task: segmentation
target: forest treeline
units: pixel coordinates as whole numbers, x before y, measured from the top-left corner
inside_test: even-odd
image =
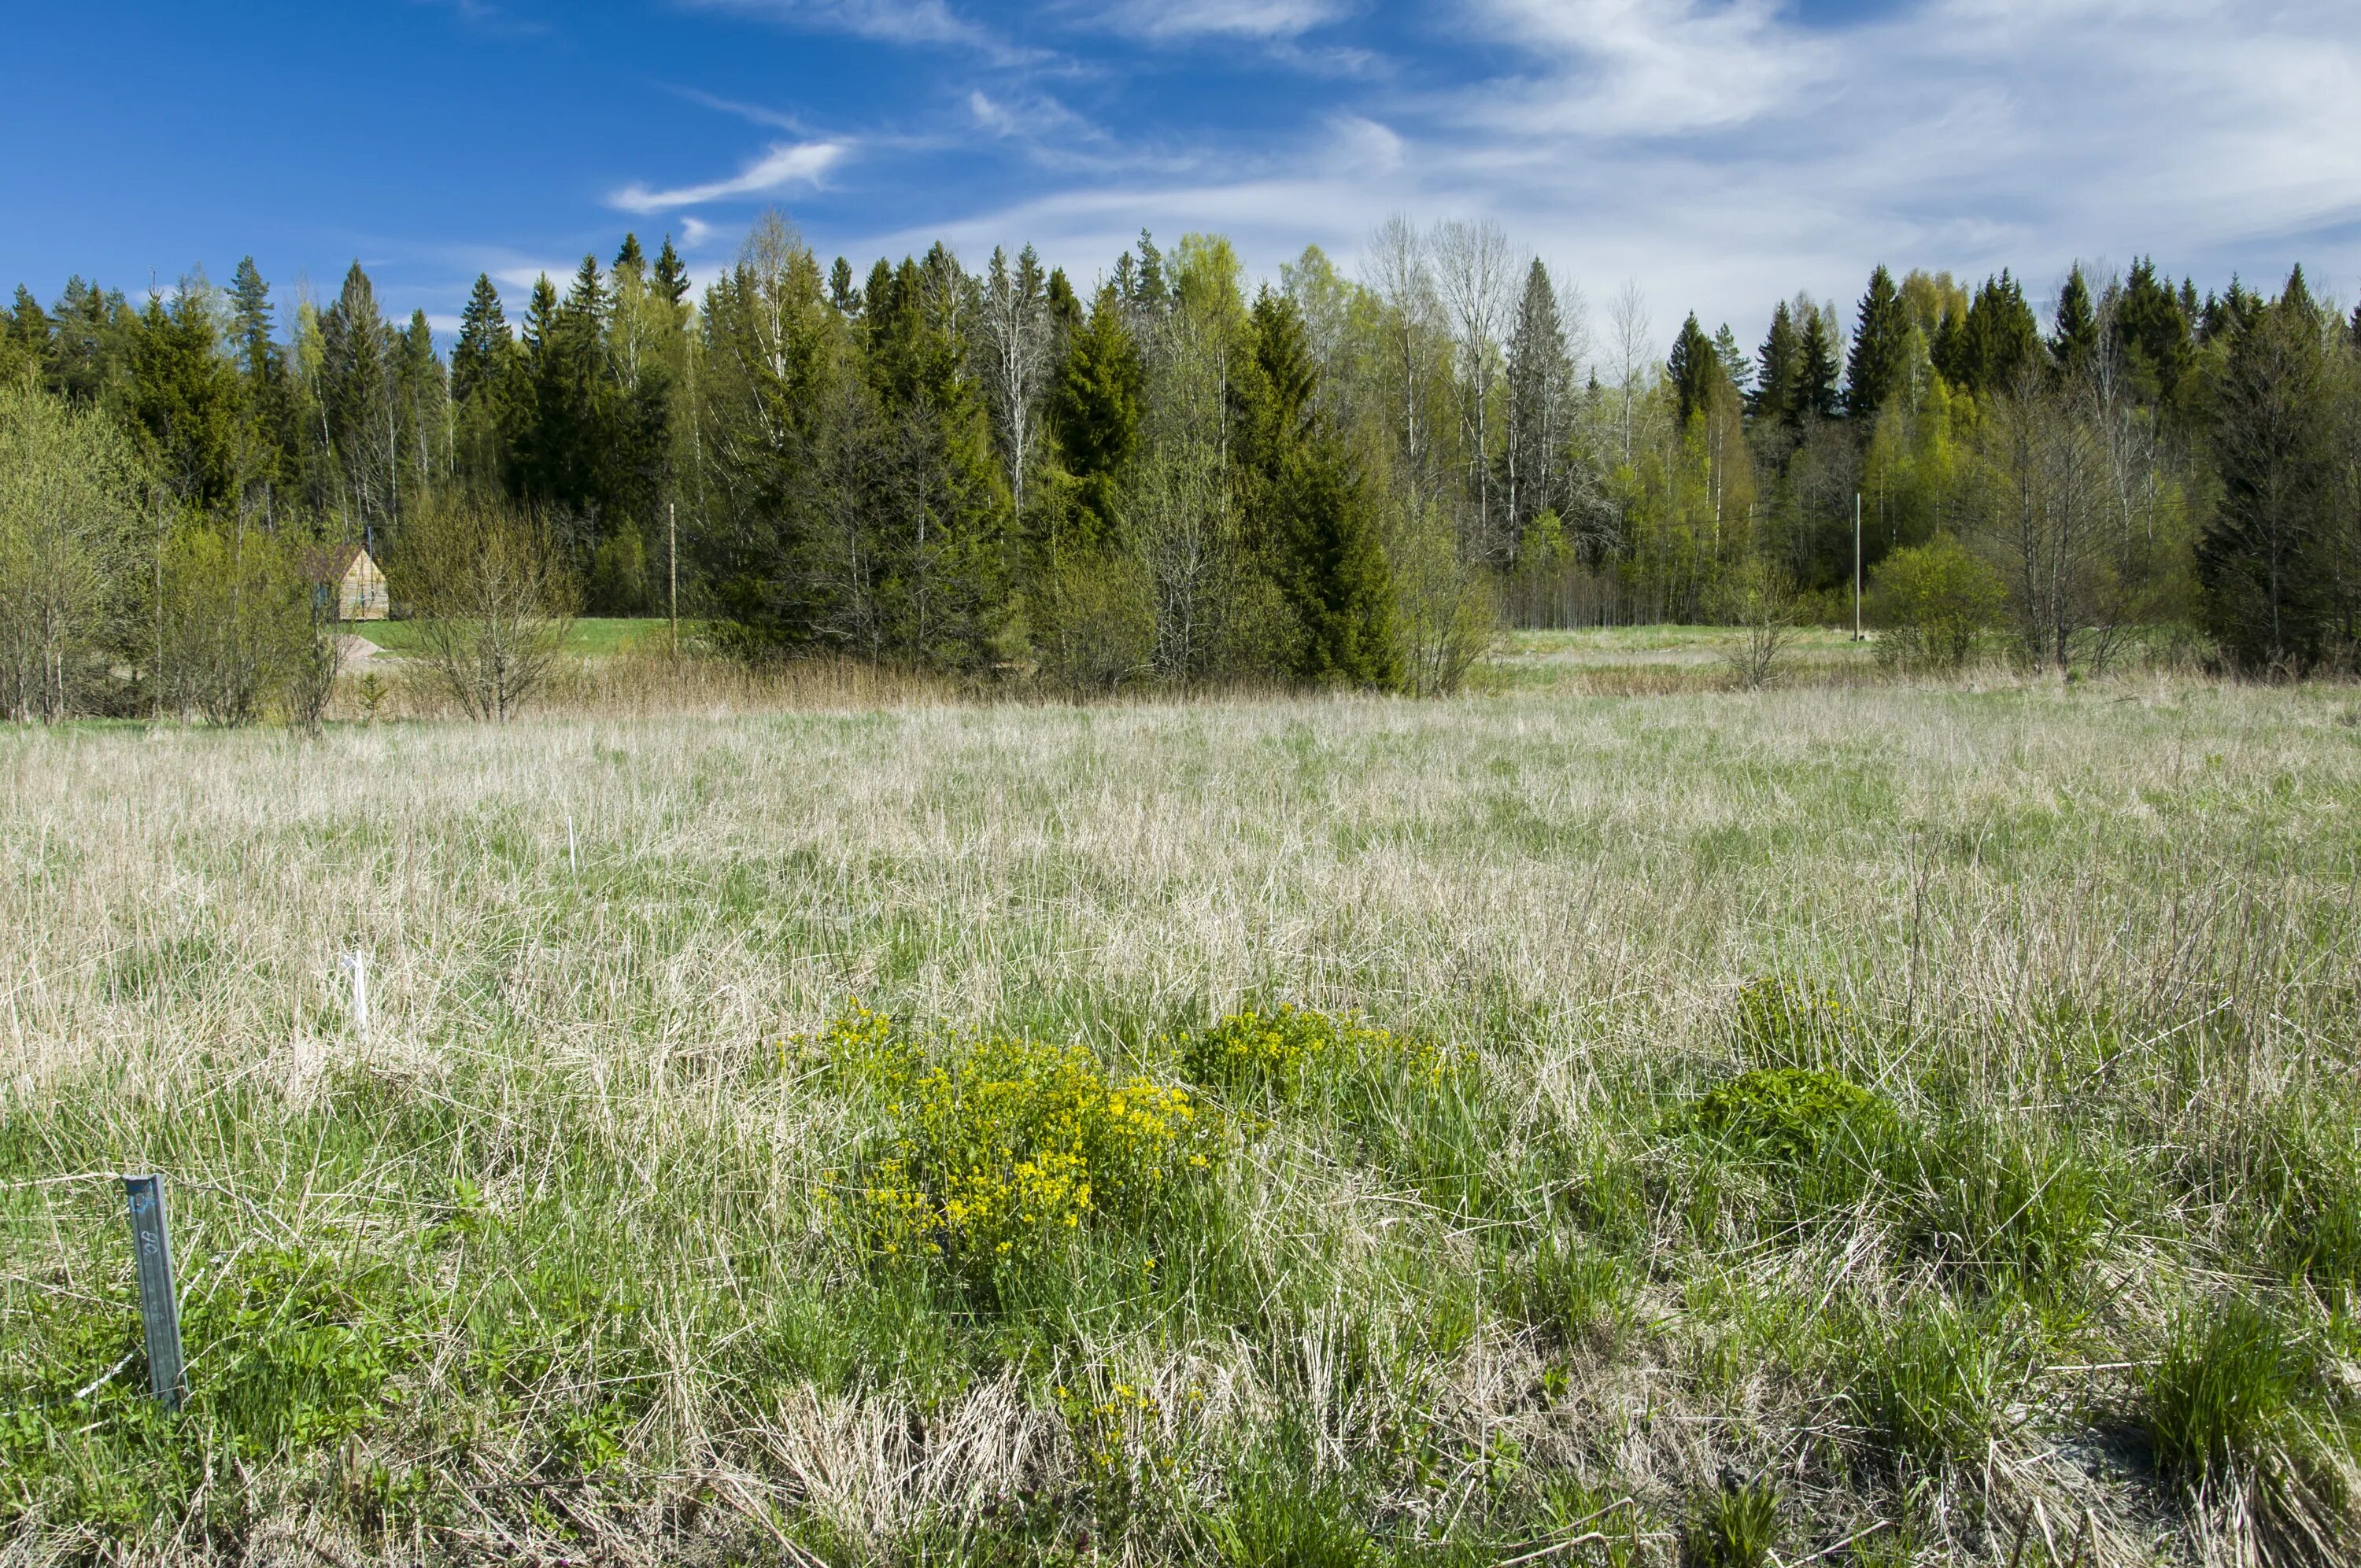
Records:
[[[825,264],[774,214],[698,297],[669,239],[652,258],[636,240],[512,303],[480,277],[446,357],[422,312],[390,323],[358,263],[327,302],[280,299],[247,259],[225,289],[196,276],[137,302],[77,278],[47,307],[19,286],[0,340],[0,701],[16,714],[179,707],[239,718],[307,662],[305,546],[365,541],[405,598],[461,501],[526,516],[581,608],[619,616],[681,609],[743,653],[826,652],[950,673],[1030,671],[1066,689],[1257,681],[1427,691],[1452,685],[1497,626],[1850,615],[1857,554],[1901,655],[1960,657],[1990,626],[2037,667],[2104,664],[2151,628],[2189,628],[2228,667],[2269,675],[2350,666],[2361,643],[2361,323],[2312,296],[2299,268],[2272,299],[2233,284],[2203,298],[2142,260],[2120,277],[2072,271],[2042,319],[2017,280],[1876,269],[1850,317],[1805,295],[1778,306],[1754,351],[1688,317],[1664,356],[1635,287],[1602,314],[1489,224],[1384,225],[1351,279],[1313,248],[1252,293],[1226,240],[1191,234],[1164,252],[1146,235],[1085,291],[1026,249],[968,271],[944,245],[897,262]]]

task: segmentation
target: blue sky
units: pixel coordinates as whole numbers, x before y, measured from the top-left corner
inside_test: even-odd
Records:
[[[535,272],[612,254],[623,230],[677,236],[699,276],[719,269],[764,206],[782,208],[820,252],[866,260],[947,237],[970,263],[1029,240],[1086,284],[1145,224],[1167,243],[1191,229],[1227,232],[1258,274],[1316,242],[1348,267],[1382,217],[1491,218],[1588,297],[1595,320],[1629,280],[1644,295],[1660,345],[1691,308],[1754,339],[1773,299],[1802,290],[1850,302],[1876,261],[1982,273],[2011,264],[2043,298],[2076,258],[2118,266],[2149,251],[2173,273],[2275,283],[2300,258],[2318,287],[2350,302],[2361,283],[2361,46],[2351,0],[1481,0],[1395,5],[1371,0],[1040,0],[1027,5],[969,0],[350,0],[206,6],[131,0],[102,8],[25,7],[6,27],[14,67],[0,119],[0,289],[26,280],[47,301],[74,271],[136,293],[200,266],[220,280],[248,252],[286,298],[302,278],[324,293],[358,257],[391,308],[454,318],[476,273],[489,270],[513,302]]]

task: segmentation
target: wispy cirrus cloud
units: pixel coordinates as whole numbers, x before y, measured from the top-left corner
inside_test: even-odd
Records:
[[[796,185],[818,185],[851,151],[850,144],[840,139],[775,145],[731,177],[703,183],[656,190],[636,181],[609,193],[608,204],[628,213],[654,214],[734,199],[768,195]]]
[[[1345,0],[1198,0],[1193,4],[1172,4],[1163,0],[1116,0],[1097,9],[1094,21],[1110,30],[1151,40],[1226,38],[1268,40],[1293,39],[1313,29],[1336,22],[1350,12]]]
[[[678,0],[691,8],[731,13],[808,30],[835,32],[889,44],[954,48],[975,52],[1005,67],[1035,63],[1046,58],[1040,50],[1017,46],[1000,32],[954,10],[947,0]]]

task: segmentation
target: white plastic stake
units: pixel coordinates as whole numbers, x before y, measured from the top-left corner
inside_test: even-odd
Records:
[[[569,812],[566,820],[568,845],[569,865],[570,872],[578,880],[578,860],[577,852],[574,819]]]
[[[351,1011],[356,1032],[365,1041],[368,1035],[368,1014],[366,977],[367,973],[366,954],[357,948],[344,959],[343,965],[351,974]]]

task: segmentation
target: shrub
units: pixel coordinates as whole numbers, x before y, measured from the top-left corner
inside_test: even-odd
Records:
[[[1193,1081],[1292,1104],[1303,1102],[1326,1082],[1367,1070],[1414,1085],[1438,1089],[1468,1069],[1466,1057],[1419,1038],[1400,1036],[1357,1022],[1284,1004],[1269,1012],[1247,1011],[1228,1016],[1188,1040],[1183,1052],[1183,1069]]]
[[[1869,604],[1877,624],[1885,630],[1878,648],[1880,658],[1901,668],[1957,671],[1966,661],[1981,633],[1999,621],[2006,594],[1999,576],[1950,535],[1943,533],[1926,544],[1894,551],[1873,573]]]
[[[928,1047],[880,1015],[856,1008],[824,1033],[813,1047],[846,1086],[886,1098],[884,1135],[849,1188],[852,1223],[882,1256],[939,1259],[957,1271],[983,1277],[1000,1265],[1038,1262],[1088,1225],[1143,1228],[1163,1193],[1213,1168],[1224,1145],[1219,1117],[1201,1109],[1187,1090],[1136,1077],[1117,1080],[1085,1048],[994,1034]]]
[[[1697,1098],[1669,1119],[1669,1130],[1702,1135],[1752,1158],[1789,1165],[1815,1164],[1829,1155],[1860,1146],[1894,1123],[1893,1108],[1883,1096],[1836,1073],[1806,1069],[1764,1069],[1749,1071]]]
[[[1723,653],[1723,662],[1741,685],[1751,690],[1769,685],[1799,622],[1797,586],[1784,566],[1752,556],[1725,574],[1708,608],[1716,620],[1739,629],[1741,634]]]

